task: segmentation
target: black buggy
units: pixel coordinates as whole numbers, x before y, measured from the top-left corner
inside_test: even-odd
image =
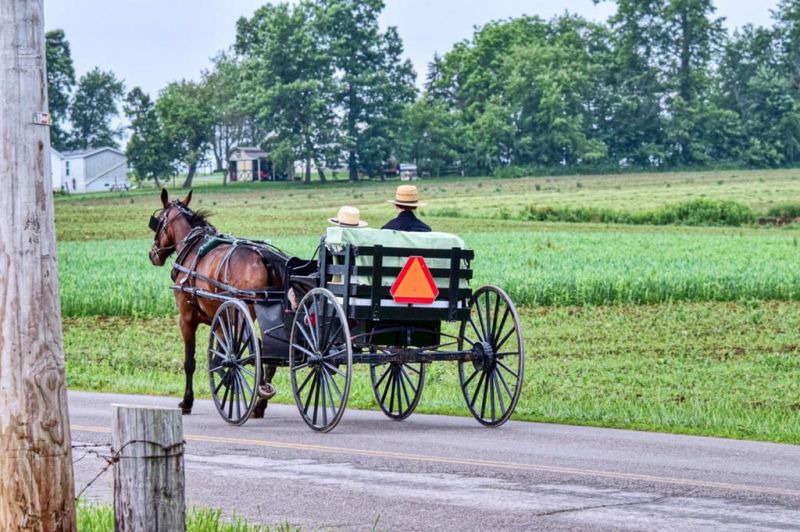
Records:
[[[415,410],[423,392],[427,364],[438,361],[457,361],[461,389],[471,414],[485,426],[499,426],[509,419],[520,396],[524,371],[524,343],[520,321],[512,301],[502,289],[490,285],[471,291],[473,252],[462,245],[426,247],[425,233],[404,234],[408,243],[401,247],[377,243],[388,232],[368,229],[341,229],[336,243],[331,243],[331,229],[320,245],[318,258],[308,262],[291,257],[283,267],[283,290],[245,293],[234,291],[199,295],[224,300],[212,321],[208,353],[209,378],[214,402],[220,415],[231,424],[244,424],[264,390],[263,382],[266,366],[288,366],[294,398],[304,420],[314,430],[328,432],[337,425],[346,409],[354,363],[369,363],[373,394],[382,411],[391,419],[403,420]],[[457,335],[442,329],[443,322],[454,322]]]

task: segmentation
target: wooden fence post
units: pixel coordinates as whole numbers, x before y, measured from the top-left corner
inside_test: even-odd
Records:
[[[184,494],[185,482],[183,453],[184,449],[181,411],[177,409],[148,408],[123,405],[112,405],[114,410],[113,449],[119,459],[114,469],[114,494],[115,530],[127,532],[152,531],[185,531],[185,503]]]
[[[70,433],[64,373],[64,361],[54,223],[54,206],[50,173],[50,145],[47,109],[43,7],[42,0],[0,0],[0,530],[51,531],[71,531],[75,529],[75,505]]]

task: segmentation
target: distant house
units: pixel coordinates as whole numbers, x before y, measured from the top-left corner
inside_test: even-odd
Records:
[[[228,177],[230,181],[261,181],[273,179],[272,164],[268,153],[257,147],[238,147],[232,151],[228,163]]]
[[[63,163],[63,157],[60,152],[51,148],[50,152],[51,154],[51,182],[52,190],[57,191],[62,190],[62,175],[61,175]]]
[[[61,189],[70,193],[94,192],[129,189],[127,158],[123,152],[111,147],[102,147],[84,150],[68,151],[62,153],[61,174]]]

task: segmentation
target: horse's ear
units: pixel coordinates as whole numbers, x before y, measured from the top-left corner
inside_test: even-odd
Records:
[[[162,188],[161,195],[161,200],[164,207],[165,208],[169,205],[168,190],[167,192],[166,188]]]
[[[193,190],[190,190],[190,191],[187,196],[186,196],[182,202],[184,205],[188,207],[190,203],[192,196]]]

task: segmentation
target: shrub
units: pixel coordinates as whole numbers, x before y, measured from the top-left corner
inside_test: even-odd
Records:
[[[522,220],[535,221],[545,221],[611,223],[646,225],[737,226],[755,222],[755,215],[749,207],[732,201],[700,199],[648,211],[634,212],[621,211],[607,208],[580,207],[578,208],[541,206],[533,205],[523,208],[519,215]]]

